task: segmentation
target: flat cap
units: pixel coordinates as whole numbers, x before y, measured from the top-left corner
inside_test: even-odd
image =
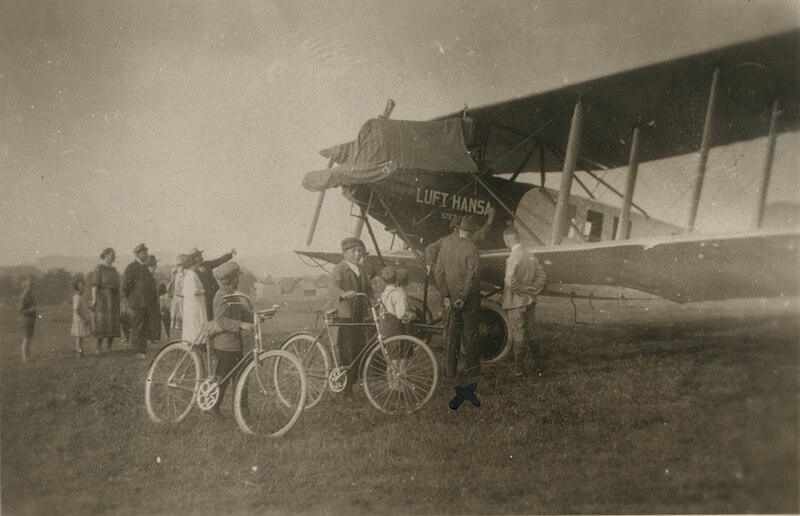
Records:
[[[219,266],[213,270],[213,275],[218,281],[222,281],[227,280],[241,273],[239,265],[236,262],[230,261]]]
[[[139,243],[133,250],[134,254],[136,254],[144,251],[148,251],[148,249],[144,243]]]
[[[475,216],[471,215],[465,215],[458,224],[458,229],[470,231],[475,231],[479,229],[480,225],[477,220]]]
[[[352,248],[359,247],[365,248],[363,241],[357,238],[353,237],[348,237],[341,241],[341,248],[343,252],[348,250]]]

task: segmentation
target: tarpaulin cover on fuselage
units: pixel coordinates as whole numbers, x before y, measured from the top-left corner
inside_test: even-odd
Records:
[[[336,161],[343,159],[347,160],[336,167],[307,173],[303,180],[303,187],[314,192],[343,186],[352,186],[380,181],[399,169],[423,171],[473,173],[478,170],[465,145],[461,121],[457,119],[429,122],[394,120],[379,118],[369,120],[362,126],[354,147],[352,143],[325,151]]]

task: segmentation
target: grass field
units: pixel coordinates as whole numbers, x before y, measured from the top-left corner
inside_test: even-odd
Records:
[[[480,409],[467,404],[455,412],[446,407],[455,385],[444,383],[429,404],[412,416],[390,417],[377,413],[358,390],[360,402],[352,407],[329,397],[305,414],[284,439],[264,440],[243,435],[232,418],[231,395],[227,394],[221,421],[196,411],[176,427],[157,427],[146,417],[143,400],[144,377],[149,361],[137,360],[120,347],[110,354],[77,359],[69,333],[69,308],[41,309],[31,364],[22,364],[19,355],[20,331],[17,319],[8,308],[0,313],[1,405],[0,417],[2,514],[168,514],[537,513],[691,513],[798,512],[798,301],[743,301],[682,306],[657,301],[628,307],[597,303],[596,325],[573,324],[570,304],[547,300],[540,304],[540,340],[546,354],[542,375],[515,380],[504,363],[491,368],[498,376],[495,394],[482,396]],[[267,326],[269,337],[277,342],[290,332],[315,324],[307,306],[285,306]],[[589,319],[588,305],[581,305],[581,319]]]

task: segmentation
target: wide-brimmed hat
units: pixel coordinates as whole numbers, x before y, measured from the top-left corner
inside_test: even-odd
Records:
[[[175,263],[178,265],[183,265],[186,260],[187,256],[185,254],[181,253],[176,256]]]
[[[471,215],[465,215],[458,224],[458,229],[463,230],[471,231],[475,231],[479,229],[480,225],[477,220],[475,216]]]
[[[342,240],[341,244],[341,248],[343,252],[344,252],[352,248],[359,247],[365,248],[363,241],[357,238],[353,237],[349,237]]]
[[[213,275],[217,281],[225,281],[230,279],[242,273],[239,266],[236,262],[230,261],[219,266],[213,270]]]
[[[144,243],[139,243],[133,250],[134,254],[137,254],[144,251],[148,251],[148,249]]]

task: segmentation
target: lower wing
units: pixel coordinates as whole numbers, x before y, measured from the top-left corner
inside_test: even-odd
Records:
[[[800,292],[800,231],[763,232],[716,236],[693,235],[666,240],[642,239],[613,242],[537,248],[532,250],[544,267],[548,277],[548,288],[541,295],[566,295],[561,285],[596,287],[613,287],[640,291],[680,303],[754,297],[797,296]],[[506,260],[509,250],[480,252],[480,276],[483,284],[502,286]],[[409,251],[383,253],[384,264],[407,269],[413,281],[423,281],[426,267]],[[298,254],[319,262],[339,263],[342,254],[297,250]],[[377,256],[369,256],[366,261],[378,270],[381,265]],[[592,296],[598,300],[604,296]]]

